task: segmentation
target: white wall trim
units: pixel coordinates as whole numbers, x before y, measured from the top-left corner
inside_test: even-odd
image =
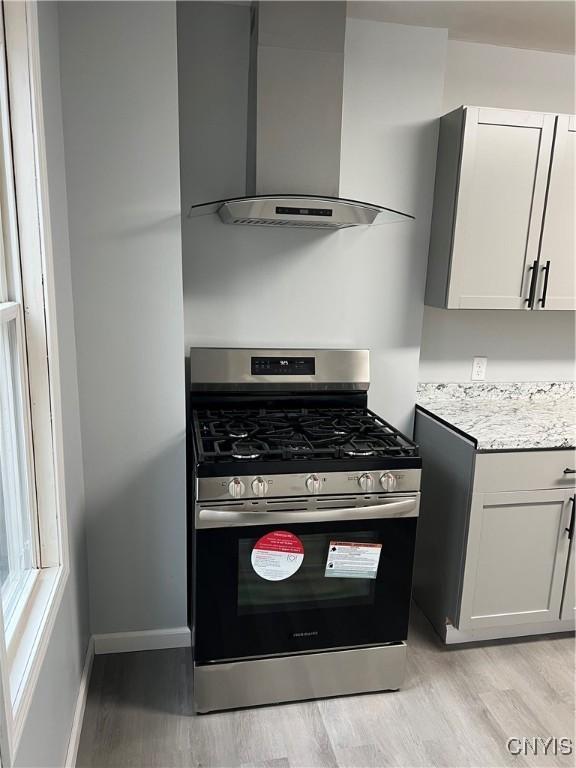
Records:
[[[479,628],[468,630],[459,630],[450,624],[446,625],[444,631],[444,637],[446,645],[474,642],[483,642],[493,640],[562,633],[573,633],[576,626],[574,620],[556,620],[556,621],[514,625]]]
[[[92,636],[89,641],[83,669],[80,682],[70,737],[65,761],[64,768],[75,768],[83,722],[94,656],[94,639]]]
[[[167,649],[172,648],[187,647],[191,645],[190,631],[188,627],[177,627],[173,628],[102,634],[93,635],[95,655],[114,653]]]

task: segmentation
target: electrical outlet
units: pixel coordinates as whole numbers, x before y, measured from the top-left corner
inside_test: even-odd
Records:
[[[481,381],[485,380],[486,376],[487,361],[487,357],[474,357],[473,360],[471,375],[471,381]]]

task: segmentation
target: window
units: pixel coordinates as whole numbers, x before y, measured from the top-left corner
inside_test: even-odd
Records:
[[[54,336],[55,321],[50,234],[44,148],[36,12],[35,3],[4,3],[0,0],[0,753],[3,767],[12,763],[68,574],[62,463],[62,447],[57,348]]]

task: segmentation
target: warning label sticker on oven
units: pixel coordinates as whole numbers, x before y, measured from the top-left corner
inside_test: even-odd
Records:
[[[251,556],[251,563],[255,572],[264,579],[272,581],[279,581],[289,578],[298,571],[304,559],[304,547],[302,541],[295,535],[287,531],[278,530],[267,534],[259,539],[254,546]]]
[[[377,543],[330,541],[325,572],[325,577],[354,578],[361,578],[376,579],[377,572],[382,545]]]

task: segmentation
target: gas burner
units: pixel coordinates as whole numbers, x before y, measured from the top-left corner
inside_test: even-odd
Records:
[[[360,448],[352,446],[344,447],[343,451],[347,456],[354,457],[369,457],[375,455],[375,450],[371,448]]]
[[[221,425],[224,432],[232,439],[243,439],[255,433],[258,429],[258,425],[252,420],[235,419],[231,419],[228,421],[224,421],[222,425]]]
[[[256,442],[235,442],[233,444],[231,454],[233,458],[243,460],[254,460],[259,459],[266,450],[266,446]]]

